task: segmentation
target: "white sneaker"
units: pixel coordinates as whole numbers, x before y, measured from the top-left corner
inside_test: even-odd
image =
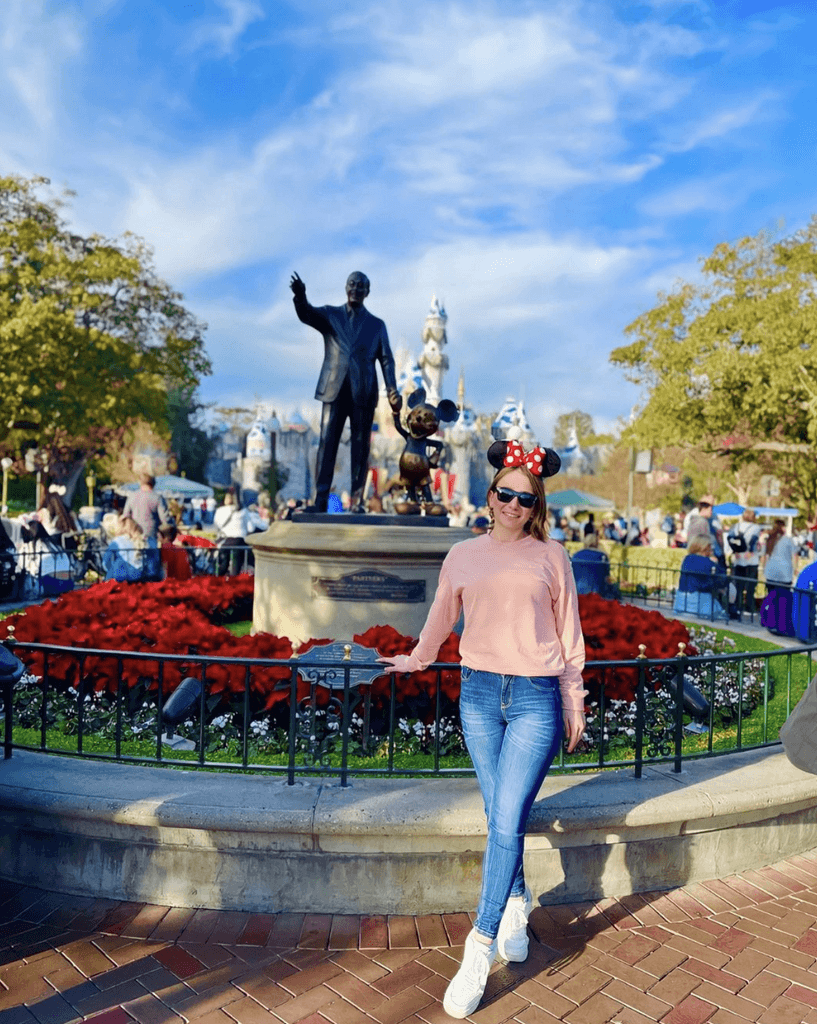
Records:
[[[464,1018],[475,1010],[483,996],[491,966],[495,960],[497,949],[496,940],[489,945],[476,938],[473,929],[466,939],[461,967],[449,984],[443,1000],[443,1008],[449,1016],[460,1019]]]
[[[497,938],[497,951],[500,958],[508,962],[524,962],[528,957],[529,940],[527,930],[528,919],[533,906],[531,890],[527,886],[523,897],[513,897],[509,899],[502,917]]]

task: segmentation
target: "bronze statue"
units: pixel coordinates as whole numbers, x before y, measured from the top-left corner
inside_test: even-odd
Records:
[[[323,335],[325,347],[324,360],[314,397],[323,403],[313,503],[313,511],[326,512],[341,434],[346,420],[350,420],[351,438],[351,511],[365,512],[363,496],[368,466],[373,419],[378,397],[378,385],[375,363],[379,360],[392,411],[399,413],[403,403],[396,386],[395,365],[384,321],[370,314],[363,304],[370,291],[370,280],[359,271],[349,275],[346,284],[347,303],[342,306],[313,307],[306,298],[306,286],[297,273],[293,274],[290,282],[296,314],[302,322],[316,329]]]
[[[393,419],[396,428],[407,442],[399,460],[400,477],[398,483],[407,490],[406,500],[395,504],[395,510],[400,514],[420,514],[422,504],[427,515],[445,515],[447,511],[444,505],[433,501],[431,489],[431,470],[438,466],[444,444],[431,436],[438,431],[440,422],[455,422],[460,412],[452,401],[444,399],[436,406],[426,402],[426,390],[421,388],[414,391],[407,399],[409,410],[404,428],[401,423],[399,412],[394,412]]]

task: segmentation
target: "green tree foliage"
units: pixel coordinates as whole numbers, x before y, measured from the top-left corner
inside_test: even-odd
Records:
[[[587,439],[594,436],[594,427],[592,417],[588,414],[580,410],[575,410],[568,413],[562,414],[555,421],[553,432],[553,448],[563,448],[567,446],[571,428],[575,425],[579,443],[583,444]]]
[[[139,416],[164,431],[168,426],[168,392],[175,388],[191,390],[211,368],[203,344],[204,326],[181,303],[181,296],[156,276],[149,247],[132,234],[114,242],[99,236],[82,237],[70,232],[60,217],[62,201],[42,197],[47,179],[11,177],[0,178],[0,391],[0,449],[18,457],[24,444],[33,441],[45,453],[60,439],[63,453],[70,451],[72,438],[81,460],[103,448],[105,433]],[[49,464],[49,473],[70,476],[72,466]]]
[[[702,280],[699,284],[682,283],[670,294],[660,294],[658,305],[638,318],[625,330],[633,341],[611,352],[611,361],[625,370],[627,378],[644,388],[644,406],[628,434],[636,444],[701,446],[707,452],[722,452],[733,470],[748,462],[768,461],[774,451],[774,471],[782,480],[788,496],[810,509],[817,503],[817,348],[817,217],[805,229],[777,242],[764,233],[732,244],[720,244],[702,263]]]
[[[200,416],[205,407],[198,399],[194,389],[178,387],[171,390],[168,396],[168,409],[171,434],[170,448],[177,461],[177,472],[199,482],[204,481],[205,466],[215,444],[215,439],[206,430],[201,422]]]

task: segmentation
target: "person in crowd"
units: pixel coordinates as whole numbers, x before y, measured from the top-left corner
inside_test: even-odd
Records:
[[[14,596],[18,579],[17,548],[11,534],[11,523],[7,520],[0,517],[0,598],[8,599]]]
[[[631,518],[629,528],[626,530],[624,543],[628,546],[643,546],[643,541],[642,532],[637,518]]]
[[[67,507],[63,499],[65,488],[57,485],[51,485],[44,496],[37,514],[38,519],[44,527],[47,534],[64,547],[63,535],[77,532],[80,528],[75,515]]]
[[[184,508],[183,503],[174,497],[167,501],[169,517],[175,524],[180,525],[184,522]]]
[[[248,533],[264,532],[268,529],[269,523],[268,519],[262,513],[262,511],[256,502],[247,506],[247,519]]]
[[[155,477],[149,473],[142,473],[139,478],[139,489],[128,496],[123,512],[123,518],[131,518],[140,527],[143,537],[153,539],[155,548],[159,525],[172,521],[167,504],[163,496],[155,492]]]
[[[594,516],[594,512],[589,512],[587,521],[584,523],[582,532],[584,537],[586,537],[590,534],[596,534],[596,529]]]
[[[52,596],[73,589],[73,581],[69,556],[54,537],[49,536],[45,528],[35,515],[22,527],[21,534],[22,543],[18,550],[22,569],[27,575],[24,588],[24,597],[33,598],[41,595]]]
[[[192,569],[188,552],[181,540],[176,526],[170,523],[159,526],[159,533],[161,538],[160,555],[165,578],[184,580],[189,580],[192,576]]]
[[[764,559],[764,577],[767,583],[777,583],[790,586],[794,573],[794,560],[796,552],[793,539],[786,533],[785,520],[775,518],[766,540],[763,553]]]
[[[786,533],[784,519],[775,519],[766,541],[764,553],[764,577],[768,590],[781,589],[787,590],[791,586],[794,575],[795,545],[791,537]]]
[[[794,577],[796,550],[793,539],[786,532],[784,519],[775,519],[765,543],[763,571],[767,589],[767,596],[764,600],[761,612],[761,621],[773,634],[788,636],[794,635],[793,606],[791,587]]]
[[[117,524],[111,524],[113,532],[107,548],[103,554],[103,563],[106,573],[106,580],[116,580],[122,582],[135,582],[143,580],[153,568],[149,555],[151,551],[159,552],[155,539],[146,538],[137,522],[130,517],[121,516]]]
[[[563,520],[558,516],[554,518],[553,523],[549,530],[549,538],[564,546],[567,540],[566,534],[561,524]]]
[[[682,561],[679,583],[673,606],[675,612],[694,614],[703,617],[713,619],[728,619],[727,613],[716,595],[727,590],[729,585],[727,577],[718,571],[717,561],[713,557],[711,537],[707,534],[698,533],[693,535],[688,545],[688,553]]]
[[[220,575],[237,575],[240,571],[242,560],[242,551],[238,550],[246,547],[246,537],[250,531],[247,510],[239,507],[232,492],[227,492],[223,504],[216,509],[214,520],[218,533],[221,551],[218,562],[218,570]]]
[[[489,462],[498,469],[486,496],[492,525],[488,533],[453,545],[444,561],[434,602],[413,653],[384,659],[387,673],[419,671],[431,664],[462,612],[460,713],[465,740],[476,771],[488,818],[488,837],[483,863],[481,893],[473,929],[466,939],[462,965],[446,990],[442,1006],[451,1017],[464,1018],[475,1010],[482,997],[490,968],[497,955],[511,962],[523,962],[528,956],[527,920],[533,903],[522,868],[525,825],[534,799],[561,744],[564,729],[571,752],[582,738],[585,726],[582,673],[585,655],[575,586],[566,550],[548,538],[544,477],[559,470],[557,453],[537,448],[526,454],[512,442],[496,442],[489,451]]]
[[[583,548],[573,554],[571,561],[577,592],[581,594],[596,593],[604,595],[608,592],[610,564],[607,554],[599,548],[599,539],[597,533],[585,533]]]
[[[753,615],[756,607],[754,596],[758,578],[760,555],[760,542],[761,530],[756,521],[756,515],[753,509],[745,508],[741,517],[728,533],[727,540],[732,551],[733,564],[732,570],[737,592],[737,608],[739,612],[746,611]]]
[[[479,515],[475,517],[470,528],[471,532],[476,535],[487,534],[490,525],[490,521],[489,517]]]
[[[714,497],[708,494],[703,496],[699,501],[696,509],[687,517],[686,530],[687,547],[689,547],[692,538],[697,535],[709,535],[714,556],[722,571],[726,570],[725,555],[723,543],[723,536],[719,521],[714,514]]]

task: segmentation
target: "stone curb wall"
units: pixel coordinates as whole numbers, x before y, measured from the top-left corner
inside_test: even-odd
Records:
[[[274,912],[417,914],[472,910],[476,904],[486,829],[480,794],[475,779],[356,779],[345,789],[334,779],[300,779],[291,787],[278,777],[140,767],[18,751],[0,766],[0,876],[69,893],[166,905]],[[762,866],[817,846],[817,778],[792,767],[778,747],[687,762],[679,775],[664,767],[646,769],[640,781],[628,770],[550,777],[543,786],[529,820],[525,865],[528,882],[542,902],[556,903],[672,887]]]

